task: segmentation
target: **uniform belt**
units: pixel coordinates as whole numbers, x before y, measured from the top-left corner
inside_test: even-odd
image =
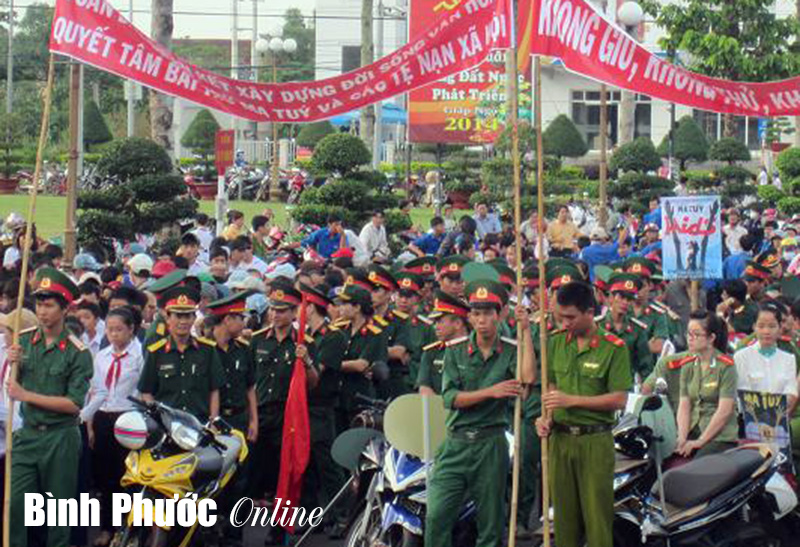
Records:
[[[75,422],[70,422],[54,424],[25,425],[23,427],[27,429],[39,432],[47,432],[66,428],[78,426],[78,421],[73,421]]]
[[[481,440],[502,434],[506,428],[505,426],[490,426],[492,427],[480,428],[466,428],[454,430],[448,430],[448,436],[454,439],[471,442]]]
[[[226,407],[221,410],[221,415],[227,417],[238,415],[246,411],[248,407],[244,406],[239,407]]]
[[[555,432],[568,434],[572,436],[579,436],[607,432],[612,430],[612,424],[580,425],[569,425],[554,423],[553,428]]]

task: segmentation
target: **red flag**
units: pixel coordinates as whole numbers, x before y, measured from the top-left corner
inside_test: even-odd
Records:
[[[275,511],[279,510],[279,505],[287,508],[286,515],[286,522],[291,521],[292,509],[299,506],[303,476],[309,461],[310,453],[310,430],[307,401],[306,380],[306,371],[303,359],[297,358],[295,363],[285,408],[281,450],[280,469],[276,495]],[[298,335],[298,344],[304,343],[306,318],[306,300],[303,294],[300,312]],[[289,533],[293,532],[294,525],[283,526]],[[291,507],[286,504],[291,501]]]

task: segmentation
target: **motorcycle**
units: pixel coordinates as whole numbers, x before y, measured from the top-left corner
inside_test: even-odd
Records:
[[[131,450],[125,461],[126,470],[121,480],[123,488],[141,493],[145,499],[184,497],[188,494],[197,494],[196,504],[202,500],[219,498],[236,473],[241,469],[248,454],[247,444],[244,435],[218,418],[204,425],[195,416],[158,402],[145,402],[129,396],[137,409],[123,414],[117,419],[114,429],[115,438],[123,446]],[[189,527],[132,526],[133,510],[126,521],[115,533],[110,547],[184,547],[189,545],[197,529],[197,524]]]

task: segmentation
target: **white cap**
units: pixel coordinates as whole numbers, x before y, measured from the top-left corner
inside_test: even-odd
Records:
[[[131,272],[138,275],[142,271],[152,272],[154,264],[154,261],[147,254],[141,253],[133,256],[128,262],[128,267]]]
[[[90,279],[95,280],[102,288],[102,280],[98,274],[94,272],[87,272],[83,273],[76,284],[81,285],[86,281]]]

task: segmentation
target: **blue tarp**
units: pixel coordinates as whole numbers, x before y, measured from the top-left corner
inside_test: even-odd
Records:
[[[384,125],[394,125],[396,124],[405,125],[407,120],[407,111],[396,105],[391,103],[387,103],[382,105],[382,121]],[[353,121],[358,122],[360,118],[360,110],[356,110],[328,119],[334,126],[345,126],[350,125]]]

